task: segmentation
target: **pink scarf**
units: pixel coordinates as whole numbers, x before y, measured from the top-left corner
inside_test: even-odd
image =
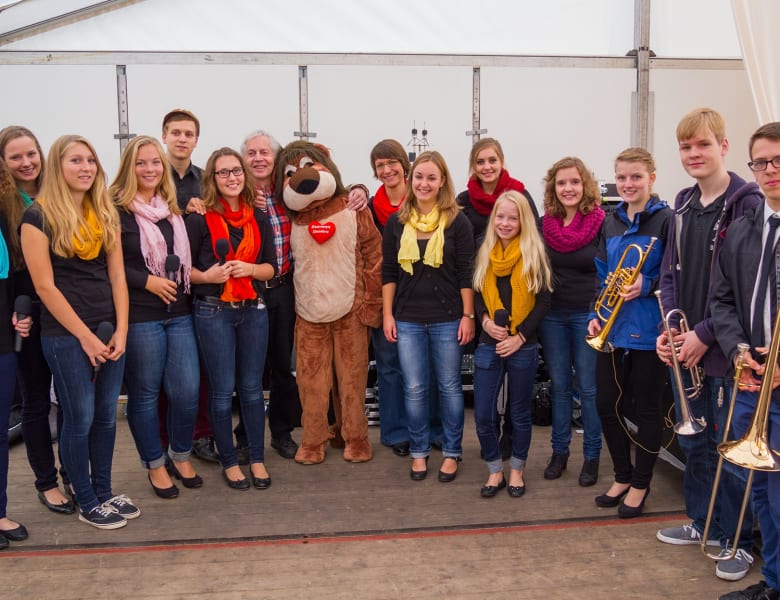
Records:
[[[597,234],[603,221],[605,213],[599,206],[595,206],[589,214],[585,215],[578,211],[569,225],[564,227],[563,218],[545,214],[542,219],[542,231],[545,242],[554,250],[561,253],[568,253],[578,250],[592,241]]]
[[[172,215],[168,205],[158,194],[154,196],[148,204],[137,194],[130,206],[139,229],[140,236],[141,250],[146,266],[152,274],[166,279],[165,263],[168,252],[166,243],[162,233],[156,223],[165,218],[171,223],[173,230],[173,250],[181,262],[181,268],[177,271],[175,280],[180,285],[183,281],[185,294],[190,292],[191,257],[189,243],[182,215]]]
[[[484,191],[480,182],[476,175],[472,176],[467,183],[467,187],[471,203],[475,211],[482,216],[488,217],[499,195],[508,190],[514,190],[522,193],[526,190],[523,183],[510,177],[506,169],[502,169],[495,190],[490,194]]]

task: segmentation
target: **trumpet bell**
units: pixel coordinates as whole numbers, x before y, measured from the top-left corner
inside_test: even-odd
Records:
[[[748,469],[769,472],[773,472],[780,471],[780,461],[771,450],[766,441],[760,438],[754,439],[750,439],[746,437],[739,440],[729,441],[719,444],[717,450],[722,457],[732,463]]]
[[[587,335],[585,339],[586,343],[592,348],[597,351],[605,353],[609,353],[613,351],[613,345],[606,340],[606,336],[602,334],[598,334],[594,336]]]
[[[706,429],[706,420],[702,418],[695,418],[691,417],[689,420],[676,423],[673,428],[678,435],[695,435],[702,432]]]

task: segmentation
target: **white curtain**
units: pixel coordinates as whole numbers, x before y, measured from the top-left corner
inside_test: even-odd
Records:
[[[776,0],[732,0],[732,6],[742,50],[743,59],[751,87],[757,113],[761,124],[773,121],[780,121],[780,3]]]

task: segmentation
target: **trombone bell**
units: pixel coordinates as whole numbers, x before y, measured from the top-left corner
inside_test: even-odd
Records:
[[[718,445],[718,452],[724,459],[734,464],[748,469],[769,472],[780,471],[780,463],[766,441],[758,436],[753,436],[749,434],[739,440],[724,442]]]

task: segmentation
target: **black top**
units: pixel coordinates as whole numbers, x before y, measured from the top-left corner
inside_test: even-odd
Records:
[[[200,198],[201,194],[201,189],[202,169],[190,163],[188,168],[183,177],[179,177],[177,171],[171,166],[171,170],[177,191],[177,203],[182,211],[186,211],[186,207],[188,203],[193,197]]]
[[[134,215],[120,208],[121,236],[126,277],[128,285],[129,297],[129,323],[156,321],[187,315],[190,311],[188,298],[183,289],[183,284],[179,284],[176,301],[170,305],[170,312],[165,303],[156,295],[146,290],[145,287],[150,274],[141,251],[140,233],[138,225]],[[169,254],[173,254],[173,227],[166,218],[156,223],[163,235]]]
[[[50,251],[55,286],[63,295],[78,316],[92,332],[102,320],[116,325],[116,320],[111,285],[109,281],[105,248],[101,247],[99,254],[95,259],[87,261],[76,256],[69,258],[59,256]],[[72,335],[51,314],[44,303],[41,312],[41,321],[42,335],[51,336]],[[44,223],[44,217],[38,204],[33,204],[25,212],[22,218],[22,224],[29,224],[49,235]]]
[[[205,271],[219,261],[214,252],[210,233],[203,215],[192,213],[185,221],[189,239],[193,263],[193,267],[201,271]],[[255,264],[269,263],[273,268],[275,274],[277,269],[276,256],[272,229],[263,212],[255,207],[254,215],[259,227],[261,239],[261,248]],[[222,285],[206,283],[204,284],[192,285],[192,297],[220,297]],[[237,248],[243,238],[243,230],[228,225],[229,239],[232,249]],[[258,297],[262,297],[261,288],[256,279],[253,284]]]
[[[680,245],[681,262],[689,273],[696,273],[696,277],[681,277],[679,299],[680,307],[685,313],[690,327],[704,319],[705,308],[707,304],[713,251],[712,240],[714,228],[721,215],[725,200],[725,193],[706,207],[701,206],[701,194],[698,187],[691,199],[688,215],[683,221],[681,232]]]
[[[424,265],[422,259],[429,240],[418,240],[421,259],[413,264],[413,277],[400,268],[397,258],[403,226],[395,213],[388,218],[383,235],[383,254],[382,283],[397,283],[393,309],[394,318],[402,322],[436,323],[453,321],[463,316],[461,289],[471,289],[474,254],[473,236],[470,223],[461,212],[444,232],[443,262],[438,269]]]
[[[13,347],[14,331],[11,319],[13,311],[13,280],[9,271],[9,277],[4,279],[0,279],[0,354],[5,354],[13,351]],[[8,239],[8,227],[4,218],[0,217],[0,233],[7,242]]]
[[[598,250],[599,238],[597,234],[588,244],[572,252],[565,253],[557,252],[546,244],[546,248],[553,274],[553,289],[551,305],[553,309],[577,310],[585,313],[589,312],[591,303],[596,296],[600,287],[594,260]]]
[[[523,335],[526,341],[523,346],[537,343],[538,339],[537,332],[539,325],[550,309],[551,293],[546,289],[536,294],[534,306],[524,320],[517,326],[515,331],[509,333],[513,335],[519,333]],[[511,275],[496,278],[496,284],[501,301],[505,308],[510,309],[512,298]],[[475,293],[475,312],[476,318],[480,324],[488,312],[483,297],[481,293]],[[498,341],[482,330],[478,342],[492,345],[496,345]]]

